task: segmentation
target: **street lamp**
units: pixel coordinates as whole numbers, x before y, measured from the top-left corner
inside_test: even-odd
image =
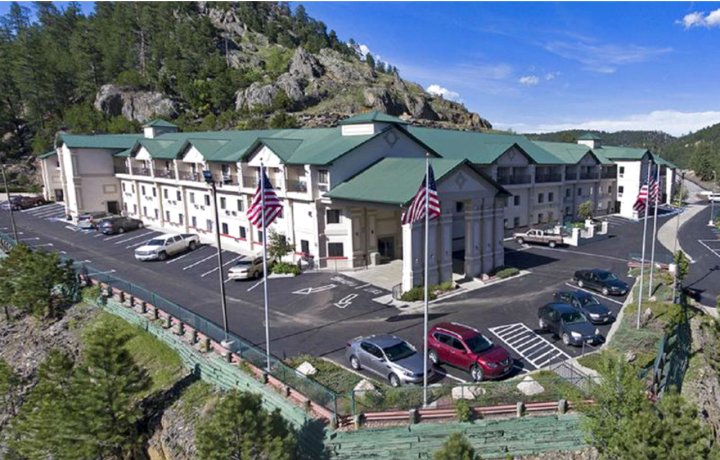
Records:
[[[215,229],[217,248],[217,256],[221,297],[222,314],[223,318],[224,337],[223,346],[227,348],[230,342],[229,337],[225,288],[223,266],[223,262],[218,211],[216,196],[216,185],[213,179],[213,173],[209,170],[203,170],[203,176],[206,183],[210,185],[212,193],[214,214],[215,218]]]
[[[711,211],[708,226],[714,226],[714,202],[715,196],[714,194],[716,182],[716,172],[717,171],[713,170],[713,180],[711,189],[709,197],[711,206]]]
[[[13,236],[16,244],[19,242],[17,229],[14,216],[14,211],[8,186],[5,171],[5,167],[4,163],[5,157],[0,158],[0,171],[2,174],[6,196],[8,203],[8,208],[10,213],[11,227],[13,232]]]

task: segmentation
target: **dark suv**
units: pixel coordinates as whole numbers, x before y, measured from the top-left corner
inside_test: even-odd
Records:
[[[476,382],[488,378],[499,378],[504,376],[512,370],[513,360],[509,354],[504,348],[497,345],[482,335],[477,329],[457,323],[439,323],[431,328],[428,334],[429,359],[435,364],[447,363],[452,366],[468,371]]]
[[[120,216],[118,217],[113,217],[102,220],[98,227],[101,232],[107,235],[118,233],[122,233],[138,229],[143,228],[144,224],[141,220],[127,217]]]
[[[564,291],[556,292],[554,296],[558,301],[571,305],[584,313],[591,323],[596,324],[603,324],[613,322],[614,316],[607,306],[603,305],[595,296],[587,292],[577,290],[575,291]]]
[[[539,328],[544,331],[550,331],[555,335],[560,337],[565,345],[572,345],[579,346],[585,343],[595,344],[602,343],[604,339],[599,330],[589,322],[582,312],[570,305],[564,303],[556,302],[547,304],[539,309],[538,314],[538,318]]]
[[[577,283],[578,287],[592,289],[600,292],[604,295],[625,295],[628,291],[629,287],[625,282],[621,280],[614,274],[606,270],[595,269],[583,270],[576,271],[573,278]]]
[[[13,210],[20,210],[38,206],[45,204],[44,198],[40,196],[27,196],[15,195],[10,197],[9,203]]]

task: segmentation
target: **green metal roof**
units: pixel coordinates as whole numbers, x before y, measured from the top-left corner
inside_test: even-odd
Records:
[[[606,146],[599,148],[593,149],[593,153],[598,153],[611,160],[641,160],[645,154],[649,152],[647,149],[639,148],[622,147]]]
[[[161,119],[155,119],[151,121],[142,126],[145,127],[154,127],[173,128],[177,128],[177,126],[165,120]]]
[[[601,137],[589,132],[588,132],[578,137],[578,140],[602,140]]]
[[[593,157],[597,159],[600,164],[612,164],[612,161],[604,157],[600,157],[587,146],[578,144],[541,141],[532,141],[541,148],[549,152],[567,164],[577,164],[586,154],[590,153]]]
[[[51,150],[51,151],[38,155],[37,156],[38,159],[45,159],[55,155],[57,155],[57,153],[55,150]]]
[[[385,113],[378,111],[372,111],[370,112],[362,113],[346,119],[338,123],[341,125],[345,125],[360,124],[376,122],[403,124],[405,125],[409,123],[397,117],[388,115]]]
[[[114,149],[123,150],[132,147],[138,139],[142,138],[143,134],[127,134],[81,135],[62,133],[58,137],[59,142],[63,143],[69,148],[86,148],[109,149]]]
[[[501,155],[514,146],[526,153],[532,162],[539,164],[564,164],[560,159],[535,144],[524,136],[517,135],[495,134],[409,126],[407,131],[445,158],[466,159],[475,164],[491,164],[498,159]]]
[[[395,158],[384,158],[355,176],[336,186],[324,195],[332,198],[356,201],[363,201],[388,204],[403,205],[411,201],[423,180],[425,173],[425,158]],[[505,190],[485,175],[476,170],[468,160],[436,158],[431,158],[430,162],[437,182],[462,165],[466,165],[472,169],[498,189],[500,194],[508,194]]]
[[[678,166],[671,162],[663,158],[656,154],[652,154],[654,160],[657,164],[666,166],[667,167],[673,169],[678,169]]]

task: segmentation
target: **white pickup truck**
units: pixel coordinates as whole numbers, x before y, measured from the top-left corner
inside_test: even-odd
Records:
[[[193,251],[200,243],[198,234],[166,234],[154,238],[148,241],[143,245],[136,249],[134,254],[136,259],[141,261],[152,260],[158,260],[162,261],[175,254],[187,251],[188,250]]]

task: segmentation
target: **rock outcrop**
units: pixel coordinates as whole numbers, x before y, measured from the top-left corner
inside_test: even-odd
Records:
[[[96,95],[94,107],[108,116],[122,116],[129,120],[133,120],[143,123],[155,117],[173,118],[178,115],[178,103],[159,92],[142,90],[129,87],[122,87],[112,84],[107,84],[102,86]]]

